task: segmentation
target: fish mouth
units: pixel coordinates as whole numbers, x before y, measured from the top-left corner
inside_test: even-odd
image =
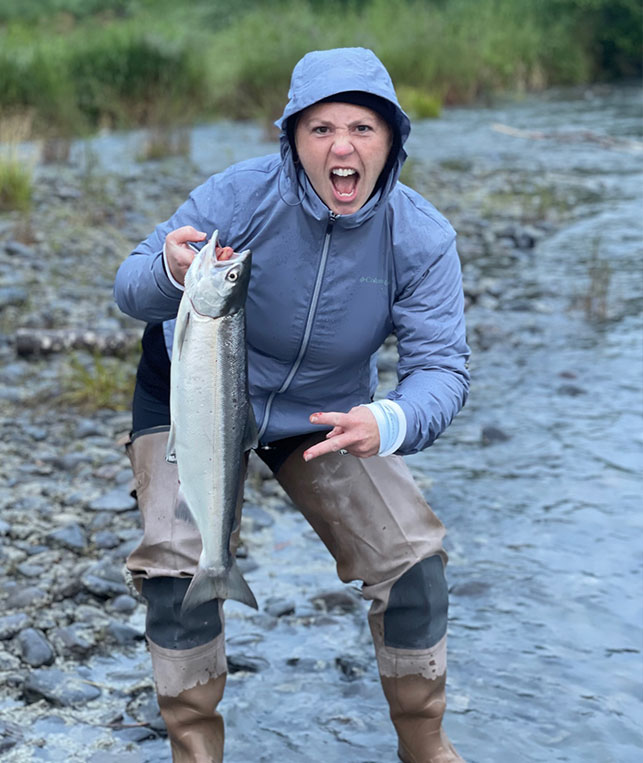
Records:
[[[349,167],[333,167],[329,174],[331,185],[336,199],[340,202],[347,203],[355,200],[360,179],[360,174],[356,169]]]

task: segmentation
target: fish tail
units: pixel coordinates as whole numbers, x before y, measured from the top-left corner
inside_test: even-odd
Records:
[[[199,566],[185,595],[180,612],[183,614],[206,602],[216,599],[234,599],[258,610],[258,605],[254,595],[241,573],[234,560],[232,566],[220,574]]]

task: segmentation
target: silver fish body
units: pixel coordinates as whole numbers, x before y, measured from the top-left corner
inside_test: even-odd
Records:
[[[170,408],[171,424],[167,455],[168,461],[176,461],[182,493],[202,538],[202,551],[196,573],[185,595],[182,611],[186,611],[215,598],[232,598],[257,608],[255,597],[241,574],[230,551],[230,539],[235,523],[236,511],[245,472],[245,451],[256,445],[256,426],[248,395],[247,376],[247,353],[245,341],[245,306],[252,256],[248,250],[220,263],[215,257],[216,233],[196,256],[185,277],[185,291],[178,311],[172,352]]]

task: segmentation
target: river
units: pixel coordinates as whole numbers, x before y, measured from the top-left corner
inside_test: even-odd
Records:
[[[547,761],[635,763],[641,756],[643,612],[642,544],[643,390],[643,151],[640,89],[604,87],[503,100],[484,107],[447,109],[440,119],[415,123],[408,147],[412,180],[457,226],[469,305],[467,317],[472,350],[472,386],[468,403],[446,433],[428,450],[407,459],[430,503],[448,527],[450,605],[447,731],[469,763],[506,763]],[[325,590],[341,591],[329,554],[275,487],[266,504],[251,507],[246,521],[249,557],[257,566],[246,575],[263,611],[256,615],[234,602],[226,603],[228,651],[239,669],[230,675],[222,708],[227,727],[226,762],[394,763],[394,740],[373,660],[364,603],[345,590],[339,611],[323,612],[311,600]],[[13,749],[5,759],[143,763],[168,763],[167,742],[138,732],[129,738],[40,714],[33,727],[47,744]],[[192,157],[200,167],[215,168],[277,147],[255,124],[202,125],[192,132]],[[119,655],[93,657],[85,670],[93,682],[108,687],[117,707],[120,689],[150,673],[145,650],[141,645]],[[110,172],[131,172],[141,133],[102,136],[72,149],[75,162],[88,155]],[[141,607],[131,619],[142,628]]]

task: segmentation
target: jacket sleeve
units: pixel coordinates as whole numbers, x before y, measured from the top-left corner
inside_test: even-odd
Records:
[[[229,177],[225,174],[213,176],[192,192],[186,202],[166,221],[158,225],[151,235],[139,244],[120,266],[116,275],[114,287],[114,297],[119,308],[128,315],[147,322],[158,322],[175,318],[183,292],[173,285],[167,275],[163,262],[163,248],[166,235],[173,230],[189,224],[210,237],[215,230],[219,229],[219,237],[223,242],[227,239],[234,206],[234,192]]]
[[[467,368],[469,353],[465,335],[464,304],[460,264],[455,242],[455,233],[449,228],[450,234],[443,237],[436,250],[430,254],[416,276],[397,297],[392,308],[394,328],[398,341],[398,386],[386,396],[400,405],[407,419],[407,432],[398,453],[411,454],[428,447],[447,427],[466,401],[469,388],[469,374]]]

